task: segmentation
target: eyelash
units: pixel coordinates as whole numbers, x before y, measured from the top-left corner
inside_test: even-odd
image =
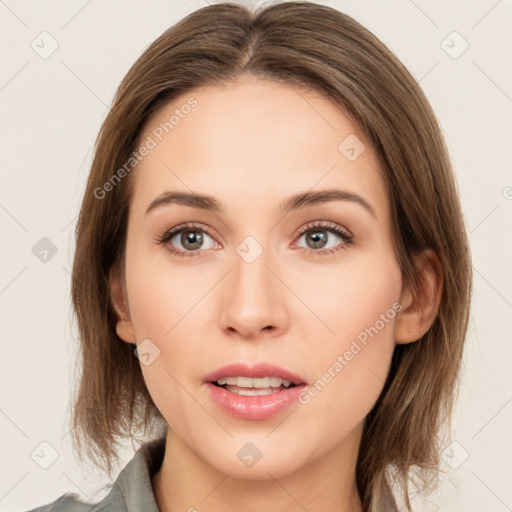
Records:
[[[316,250],[302,247],[308,254],[321,255],[333,254],[345,249],[354,243],[355,237],[346,230],[333,223],[324,221],[317,221],[306,224],[294,235],[298,238],[309,231],[319,230],[324,230],[336,234],[344,241],[339,245],[333,248]],[[176,226],[155,239],[155,243],[161,245],[165,245],[174,237],[182,232],[193,231],[198,231],[203,232],[214,238],[208,227],[191,222]],[[196,257],[201,255],[202,250],[192,251],[185,251],[179,250],[169,245],[169,251],[171,255],[178,258],[185,257]]]

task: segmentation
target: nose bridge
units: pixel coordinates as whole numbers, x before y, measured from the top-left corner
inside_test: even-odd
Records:
[[[222,309],[219,316],[224,329],[234,329],[247,336],[254,334],[267,327],[282,328],[285,321],[284,299],[281,295],[284,290],[279,291],[279,284],[271,271],[273,258],[270,250],[264,247],[253,237],[248,236],[235,249],[233,256],[233,269],[230,273]]]

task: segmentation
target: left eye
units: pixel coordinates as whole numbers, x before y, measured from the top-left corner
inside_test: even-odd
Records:
[[[332,232],[326,229],[314,229],[308,231],[300,236],[299,241],[305,239],[308,249],[329,249],[339,244],[340,242],[336,243],[336,238],[342,238],[337,234]],[[329,235],[331,235],[331,242],[334,242],[334,244],[328,245],[329,241]]]
[[[303,239],[305,239],[307,249],[329,249],[335,247],[341,243],[346,242],[346,238],[339,233],[331,229],[321,228],[314,228],[316,229],[311,229],[305,232],[299,237],[298,242]],[[331,235],[331,243],[329,246],[329,235]]]

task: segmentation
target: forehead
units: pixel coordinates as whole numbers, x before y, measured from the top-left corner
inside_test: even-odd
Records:
[[[167,190],[198,193],[213,196],[226,203],[226,209],[277,204],[284,198],[298,192],[337,187],[371,198],[376,211],[387,210],[387,196],[373,149],[364,134],[335,104],[318,94],[298,87],[250,77],[245,77],[236,81],[221,85],[194,89],[161,108],[149,120],[140,136],[137,147],[146,144],[151,147],[132,173],[134,192],[131,209],[138,210],[145,208],[156,196]],[[250,195],[252,203],[246,202]]]

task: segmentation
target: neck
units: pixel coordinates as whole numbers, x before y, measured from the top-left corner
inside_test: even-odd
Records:
[[[172,430],[168,429],[165,455],[161,468],[153,477],[153,486],[157,503],[161,512],[194,511],[207,507],[209,512],[220,512],[244,510],[250,512],[265,510],[272,512],[304,512],[304,510],[321,510],[325,512],[361,512],[362,508],[356,485],[355,472],[361,430],[358,426],[343,442],[328,453],[323,455],[285,476],[276,479],[269,473],[266,479],[253,480],[238,478],[228,473],[224,473],[199,457],[184,444]]]

